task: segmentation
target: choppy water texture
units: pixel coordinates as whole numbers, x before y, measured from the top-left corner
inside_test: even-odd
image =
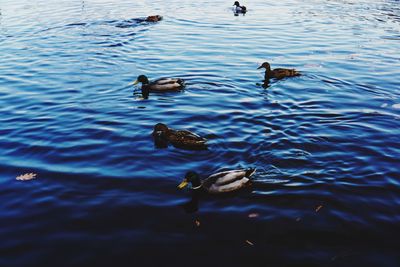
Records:
[[[234,16],[231,10],[232,1],[164,1],[94,0],[90,1],[0,0],[0,266],[176,266],[400,266],[400,228],[400,1],[293,1],[246,1],[249,12],[244,16]],[[258,168],[252,190],[229,197],[200,199],[197,212],[189,213],[184,208],[191,197],[190,191],[178,191],[176,187],[187,170],[195,170],[203,176],[224,168],[241,168],[250,166]],[[210,138],[210,150],[194,152],[173,148],[155,149],[150,135],[153,125],[159,121],[178,129],[188,129]],[[181,93],[153,94],[144,101],[126,85],[141,73],[153,78],[168,76],[185,78],[187,89]],[[255,68],[266,59],[274,67],[293,67],[302,71],[303,76],[272,83],[267,89],[259,86],[264,74]],[[133,19],[162,14],[165,20],[156,24],[140,23]],[[16,175],[34,172],[38,177],[30,181],[16,181]]]

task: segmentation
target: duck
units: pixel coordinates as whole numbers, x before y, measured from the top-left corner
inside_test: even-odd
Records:
[[[148,98],[150,92],[160,92],[179,91],[183,89],[185,85],[185,83],[183,79],[177,78],[161,78],[151,82],[149,80],[145,75],[139,75],[135,81],[134,80],[133,85],[135,85],[139,83],[142,83],[141,89],[142,95],[144,98]]]
[[[162,16],[158,15],[151,15],[153,16],[149,16],[144,20],[147,22],[157,22],[162,20],[163,18]]]
[[[256,172],[256,168],[250,168],[246,169],[232,170],[220,172],[211,175],[207,178],[201,181],[200,177],[196,172],[192,171],[187,172],[184,179],[178,186],[179,189],[183,189],[190,183],[192,187],[191,189],[195,192],[198,190],[202,190],[208,193],[213,194],[220,194],[232,192],[237,191],[243,188],[250,186],[251,182],[250,177]]]
[[[155,141],[156,147],[167,147],[169,142],[175,147],[190,150],[203,150],[207,149],[207,139],[203,138],[196,134],[186,130],[175,130],[170,128],[165,124],[161,123],[157,123],[154,128],[152,135]]]
[[[261,63],[263,64],[256,69],[266,68],[265,69],[265,82],[269,81],[269,79],[273,78],[278,79],[282,79],[286,77],[291,77],[298,76],[302,75],[297,70],[293,69],[278,68],[271,70],[270,64],[268,62]]]
[[[247,8],[244,6],[240,6],[240,3],[237,1],[235,1],[233,6],[235,6],[234,8],[234,12],[237,13],[245,13],[247,12]]]

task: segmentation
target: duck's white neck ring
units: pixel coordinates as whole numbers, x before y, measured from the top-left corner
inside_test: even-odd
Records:
[[[200,185],[196,187],[192,187],[193,191],[194,190],[200,189],[202,185]]]

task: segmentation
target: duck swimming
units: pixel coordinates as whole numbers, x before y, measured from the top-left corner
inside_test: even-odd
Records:
[[[266,68],[265,74],[265,78],[264,82],[268,82],[270,78],[281,79],[282,79],[286,77],[290,77],[299,76],[301,75],[300,72],[299,72],[294,69],[277,68],[272,70],[271,69],[270,65],[268,62],[261,63],[263,64],[256,69]]]
[[[207,140],[189,131],[185,130],[175,130],[170,128],[165,124],[161,123],[157,123],[154,128],[152,135],[154,139],[155,143],[157,147],[167,147],[169,143],[178,148],[186,149],[191,150],[204,150],[208,148],[206,144]]]
[[[202,181],[200,180],[199,176],[196,172],[190,171],[186,174],[185,178],[178,186],[179,190],[185,188],[190,182],[192,186],[192,190],[202,190],[212,194],[219,194],[224,193],[233,192],[251,185],[250,177],[256,172],[256,168],[248,168],[250,169],[233,170],[221,172],[216,173],[211,175],[207,178]]]
[[[151,15],[153,16],[149,16],[144,20],[147,22],[157,22],[162,20],[163,18],[162,16],[158,15]]]
[[[142,83],[141,90],[143,98],[148,98],[150,92],[161,92],[178,91],[184,88],[185,85],[184,80],[177,78],[163,78],[150,82],[146,76],[144,75],[139,75],[135,81],[134,80],[133,85],[135,85],[139,83]]]
[[[240,6],[240,3],[237,1],[235,1],[233,6],[235,6],[234,8],[234,12],[237,13],[245,13],[247,12],[247,8],[244,6]]]

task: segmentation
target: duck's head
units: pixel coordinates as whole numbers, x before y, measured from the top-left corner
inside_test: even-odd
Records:
[[[165,137],[169,130],[168,126],[162,123],[158,123],[154,126],[153,135],[156,138],[161,138]]]
[[[144,75],[139,75],[135,81],[134,80],[133,85],[135,85],[139,83],[146,84],[150,83],[149,82],[148,78]]]
[[[234,6],[240,7],[240,3],[237,1],[235,1],[234,4]]]
[[[184,179],[178,186],[179,189],[182,189],[185,188],[190,182],[192,186],[192,189],[198,189],[201,187],[201,183],[199,175],[196,172],[190,171],[188,172],[187,172]]]
[[[268,70],[269,68],[270,70],[270,64],[267,62],[265,62],[261,64],[262,65],[257,68],[258,69],[264,68]]]

